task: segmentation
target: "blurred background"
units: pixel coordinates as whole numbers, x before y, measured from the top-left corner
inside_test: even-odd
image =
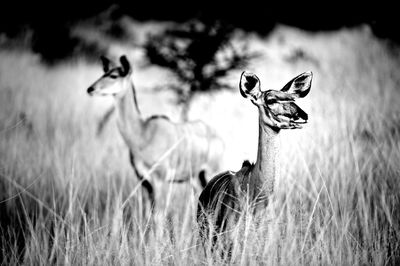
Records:
[[[393,7],[384,3],[363,4],[350,6],[343,2],[254,3],[247,1],[238,4],[226,3],[159,1],[113,1],[103,0],[92,3],[77,0],[45,2],[20,1],[16,0],[0,10],[0,233],[2,237],[0,258],[3,263],[33,263],[46,261],[70,263],[106,261],[110,263],[135,255],[138,264],[164,264],[163,258],[193,245],[192,222],[196,199],[184,185],[177,185],[169,215],[160,211],[159,222],[175,213],[172,223],[177,242],[165,244],[166,234],[157,233],[142,251],[141,226],[134,229],[136,239],[121,243],[110,236],[110,232],[132,233],[120,223],[120,217],[127,214],[114,206],[120,206],[136,186],[137,182],[128,160],[128,151],[118,131],[113,113],[106,121],[104,116],[113,107],[113,98],[88,96],[86,89],[103,74],[99,56],[104,55],[116,60],[125,53],[131,63],[139,107],[145,117],[157,114],[168,115],[173,121],[202,120],[211,126],[224,141],[225,147],[222,170],[239,170],[244,159],[256,160],[258,133],[258,114],[256,108],[241,97],[238,88],[240,73],[245,70],[254,72],[261,80],[262,89],[280,89],[295,76],[306,71],[312,71],[314,76],[311,93],[298,104],[309,114],[309,123],[301,130],[283,131],[281,135],[281,177],[277,182],[276,195],[277,213],[285,206],[289,211],[283,219],[288,226],[286,238],[276,237],[272,243],[261,245],[260,253],[287,265],[296,254],[303,258],[303,264],[396,264],[400,259],[399,188],[400,130],[399,19]],[[204,259],[193,249],[169,261],[176,264],[199,263]],[[134,197],[130,212],[130,217],[142,217],[137,208],[142,203]],[[270,247],[286,247],[290,254],[264,253]],[[162,202],[163,192],[156,195]],[[249,262],[259,257],[248,256]],[[132,218],[129,224],[140,223]]]

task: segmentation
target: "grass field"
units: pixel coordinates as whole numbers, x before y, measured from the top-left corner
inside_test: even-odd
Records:
[[[271,212],[274,219],[266,216],[265,221],[255,224],[248,219],[234,246],[229,263],[244,265],[394,265],[400,263],[400,77],[400,57],[397,49],[374,37],[366,26],[327,33],[310,33],[280,26],[267,38],[249,36],[250,48],[262,52],[262,56],[247,68],[260,76],[263,88],[279,88],[296,75],[309,70],[313,71],[314,79],[310,94],[298,104],[309,114],[309,124],[300,130],[281,132],[281,177],[277,182]],[[112,119],[101,136],[96,136],[96,127],[99,119],[112,103],[112,99],[90,98],[85,90],[101,73],[101,65],[78,59],[52,67],[41,64],[38,56],[27,50],[2,49],[0,54],[0,188],[1,264],[124,265],[212,265],[222,263],[221,259],[199,246],[195,218],[197,195],[189,184],[169,185],[157,183],[157,207],[155,211],[155,224],[146,236],[144,232],[150,225],[146,212],[146,199],[129,164],[128,152]],[[237,87],[240,73],[233,73],[228,79],[234,89],[195,98],[189,117],[199,118],[212,125],[225,141],[226,154],[223,160],[224,170],[238,170],[244,159],[255,160],[257,145],[257,110],[240,96]],[[109,49],[116,54],[126,52],[132,60],[139,105],[145,115],[164,113],[177,120],[180,111],[171,101],[173,94],[166,92],[155,92],[150,89],[169,78],[169,74],[155,67],[141,68],[140,50],[118,46]]]

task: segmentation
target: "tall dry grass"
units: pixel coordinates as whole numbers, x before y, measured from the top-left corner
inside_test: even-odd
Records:
[[[255,222],[251,217],[241,220],[240,227],[232,236],[235,241],[228,261],[210,252],[210,246],[199,247],[195,214],[198,193],[189,184],[175,185],[157,184],[157,205],[153,222],[148,219],[146,199],[129,165],[127,151],[112,121],[102,136],[95,138],[96,124],[111,100],[89,98],[84,90],[101,72],[101,68],[79,60],[50,69],[41,65],[37,57],[28,52],[1,51],[0,56],[0,190],[1,264],[133,265],[152,264],[194,265],[227,263],[249,265],[397,265],[400,259],[400,202],[399,195],[400,151],[399,58],[396,50],[389,49],[386,43],[375,38],[366,28],[346,29],[337,32],[312,34],[280,26],[268,39],[251,38],[252,48],[264,51],[264,57],[248,68],[260,76],[263,86],[277,88],[300,72],[310,70],[314,71],[314,82],[307,100],[300,104],[309,113],[310,123],[302,130],[284,131],[281,135],[281,177],[277,182],[273,203],[261,221]],[[235,90],[197,98],[190,114],[192,118],[201,118],[213,125],[226,141],[225,166],[237,171],[244,159],[254,160],[257,146],[257,111]],[[156,83],[162,76],[161,71],[138,69],[135,82],[138,90],[139,104],[146,114],[162,112],[174,115],[180,112],[168,102],[167,95],[150,93],[141,88],[151,77]],[[235,87],[239,76],[232,75],[231,82]]]

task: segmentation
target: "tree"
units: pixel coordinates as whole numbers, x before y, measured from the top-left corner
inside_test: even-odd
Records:
[[[150,35],[144,46],[149,63],[158,65],[168,69],[177,77],[177,83],[167,85],[166,87],[176,92],[177,96],[177,103],[182,105],[182,116],[183,120],[187,120],[190,105],[196,93],[208,92],[232,88],[229,84],[224,83],[222,80],[230,71],[244,68],[256,55],[255,53],[250,53],[245,45],[238,47],[233,45],[232,38],[235,29],[217,20],[194,19],[186,23],[177,26],[171,27],[162,32],[155,35]]]

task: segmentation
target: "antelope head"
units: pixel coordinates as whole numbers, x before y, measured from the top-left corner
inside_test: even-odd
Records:
[[[117,66],[114,62],[104,56],[99,57],[102,61],[104,74],[90,86],[87,90],[88,94],[91,95],[97,94],[102,95],[117,95],[124,91],[128,86],[124,86],[126,82],[130,82],[130,77],[132,70],[130,64],[125,55],[121,55],[120,60],[121,65]]]
[[[294,103],[295,99],[304,97],[309,93],[311,86],[313,76],[311,71],[302,73],[291,80],[280,90],[271,90],[261,91],[261,83],[259,79],[255,74],[246,71],[241,74],[239,85],[240,93],[244,98],[248,98],[258,107],[261,121],[266,125],[277,131],[281,129],[290,129],[301,128],[303,124],[307,123],[308,117],[307,113],[302,110],[298,105]]]

